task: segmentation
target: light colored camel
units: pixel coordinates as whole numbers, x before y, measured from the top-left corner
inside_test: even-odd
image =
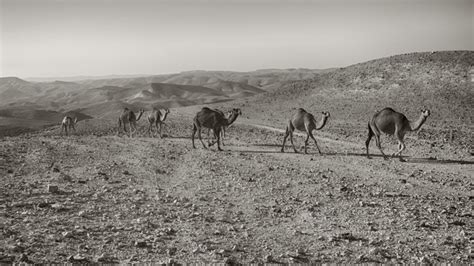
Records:
[[[133,136],[133,133],[137,131],[136,124],[137,120],[138,122],[145,111],[141,108],[138,114],[138,118],[137,116],[134,112],[127,108],[124,108],[118,120],[118,132],[119,134],[122,126],[123,124],[123,129],[125,133],[127,132],[126,128],[126,124],[129,124],[130,134],[130,138],[134,137]]]
[[[231,124],[236,120],[238,116],[242,114],[241,110],[236,108],[232,109],[232,115],[228,118],[225,117],[222,112],[217,111],[206,107],[204,107],[197,113],[193,120],[193,127],[192,140],[193,148],[197,148],[195,146],[194,139],[196,131],[198,131],[198,136],[204,148],[207,148],[202,140],[201,133],[201,127],[212,129],[218,146],[218,150],[221,151],[220,142],[221,132],[222,128]],[[208,146],[214,145],[213,143]]]
[[[77,117],[73,118],[69,116],[65,116],[62,121],[61,128],[61,135],[63,132],[64,131],[67,137],[68,133],[68,128],[69,130],[73,129],[75,133],[76,132],[75,125],[78,121]]]
[[[293,147],[295,153],[297,153],[296,149],[293,142],[293,133],[295,129],[301,131],[306,132],[307,136],[305,141],[304,152],[307,153],[307,147],[310,136],[313,139],[318,150],[319,154],[321,154],[318,144],[312,133],[313,130],[320,130],[326,125],[327,121],[330,116],[329,112],[322,112],[322,118],[318,124],[316,120],[313,115],[307,112],[303,109],[299,108],[296,113],[288,122],[286,129],[286,131],[281,150],[281,152],[284,152],[285,145],[287,137],[290,136],[290,140]]]
[[[170,112],[170,110],[166,108],[167,109],[153,109],[151,113],[148,115],[149,127],[149,134],[152,135],[152,128],[154,124],[155,126],[157,134],[159,132],[160,138],[162,138],[162,126],[167,124],[164,121],[166,120],[167,116]],[[158,124],[160,125],[159,130],[158,128]]]
[[[387,157],[384,153],[381,147],[380,136],[382,132],[389,135],[394,135],[398,141],[398,151],[391,156],[399,156],[400,161],[403,161],[401,154],[406,147],[404,143],[404,137],[407,132],[419,130],[430,114],[430,110],[421,110],[421,114],[417,121],[412,122],[408,120],[404,114],[395,111],[391,108],[385,108],[375,114],[374,114],[368,123],[368,137],[365,143],[366,147],[367,158],[370,158],[369,153],[369,145],[372,137],[375,136],[376,144],[385,159],[387,159]]]

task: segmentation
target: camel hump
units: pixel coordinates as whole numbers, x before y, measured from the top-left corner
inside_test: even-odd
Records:
[[[301,108],[298,108],[298,112],[302,112],[307,113],[305,109]]]
[[[396,112],[393,108],[389,107],[385,107],[387,108],[383,108],[380,112]]]

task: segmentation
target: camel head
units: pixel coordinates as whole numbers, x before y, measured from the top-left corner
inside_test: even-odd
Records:
[[[163,110],[165,110],[165,114],[169,114],[170,112],[171,111],[167,108],[165,109]]]
[[[326,119],[328,119],[330,117],[330,113],[328,112],[322,112],[323,117]]]
[[[232,111],[233,114],[238,115],[242,115],[241,109],[237,108],[234,108]]]
[[[422,109],[421,111],[421,115],[425,118],[429,117],[430,115],[430,110],[426,109]]]

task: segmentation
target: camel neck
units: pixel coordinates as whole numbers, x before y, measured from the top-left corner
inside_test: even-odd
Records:
[[[137,121],[139,121],[141,117],[143,114],[143,112],[139,112],[139,114],[136,120]]]
[[[164,112],[163,116],[162,114],[160,118],[160,119],[162,122],[165,121],[166,118],[168,114],[168,112]]]
[[[411,122],[411,121],[409,122],[410,128],[411,131],[415,131],[419,130],[419,128],[423,125],[426,120],[427,117],[423,115],[421,115],[418,119],[418,120]]]
[[[239,114],[233,113],[227,120],[227,125],[230,125],[237,119],[238,115]]]
[[[327,116],[325,116],[323,115],[319,123],[316,124],[316,130],[318,130],[322,129],[325,125],[327,121]]]

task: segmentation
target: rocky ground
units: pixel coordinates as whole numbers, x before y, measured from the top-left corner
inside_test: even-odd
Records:
[[[310,154],[295,154],[288,145],[285,153],[279,152],[283,134],[276,129],[262,126],[256,121],[243,118],[229,130],[223,152],[217,152],[215,147],[204,149],[198,140],[194,150],[191,144],[191,113],[184,109],[170,116],[164,139],[152,138],[143,133],[134,139],[119,135],[109,126],[87,122],[87,128],[79,123],[77,134],[67,137],[58,135],[58,128],[2,139],[0,147],[0,262],[60,263],[65,262],[173,262],[280,263],[335,262],[359,263],[366,262],[403,263],[472,262],[474,163],[472,156],[449,144],[433,146],[429,141],[412,137],[407,140],[407,163],[395,159],[385,160],[379,156],[367,160],[363,142],[322,131],[316,133],[323,155],[319,155],[311,142]],[[388,154],[396,148],[395,143],[383,138]],[[304,142],[299,135],[296,139],[299,148]],[[377,156],[378,152],[372,143],[371,152]]]

